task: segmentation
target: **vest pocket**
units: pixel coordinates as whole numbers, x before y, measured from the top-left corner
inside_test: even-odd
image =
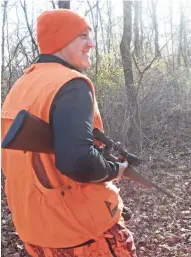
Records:
[[[120,197],[118,193],[120,191],[111,183],[107,183],[105,184],[94,184],[87,186],[86,187],[82,186],[82,193],[84,200],[86,204],[87,211],[92,218],[92,230],[96,235],[100,234],[101,229],[103,233],[104,232],[103,228],[106,227],[106,231],[109,227],[108,224],[114,224],[113,222],[118,220],[121,212],[122,206],[122,202]]]
[[[62,204],[62,186],[61,186],[57,188],[53,188],[53,186],[52,186],[43,164],[41,160],[40,155],[39,153],[34,152],[31,154],[31,161],[32,171],[34,178],[34,182],[36,190],[41,197],[45,203],[51,206],[56,206],[54,205]]]
[[[33,153],[32,154],[32,166],[34,170],[36,176],[38,180],[42,186],[48,189],[52,189],[51,183],[50,182],[43,165],[42,161],[41,161],[39,153],[35,153],[37,152]]]

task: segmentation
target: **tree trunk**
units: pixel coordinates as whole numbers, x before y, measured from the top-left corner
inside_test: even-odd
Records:
[[[144,40],[143,25],[143,16],[142,12],[143,6],[143,4],[140,0],[139,5],[140,3],[139,9],[140,13],[139,16],[140,32],[140,54],[141,60],[143,63],[144,59],[144,51],[143,44]]]
[[[161,54],[159,48],[159,44],[158,40],[159,42],[158,37],[159,37],[158,34],[159,34],[158,31],[158,25],[156,12],[156,8],[157,2],[152,1],[151,3],[152,7],[152,14],[153,26],[155,34],[155,54],[156,56],[161,57]]]
[[[8,1],[4,1],[4,5],[2,6],[3,12],[2,30],[2,38],[1,53],[2,57],[0,58],[2,58],[1,73],[1,78],[3,81],[4,75],[4,68],[5,64],[4,66],[5,61],[4,58],[5,42],[5,29],[6,17],[6,13]]]
[[[188,40],[188,34],[189,34],[186,26],[185,25],[184,23],[184,27],[183,40],[183,54],[184,58],[185,66],[188,67],[188,45],[189,47]]]
[[[167,58],[168,62],[167,60],[167,65],[169,65],[170,61],[170,55],[168,41],[169,41],[166,27],[165,17],[163,14],[164,24],[164,29],[166,44]]]
[[[100,23],[101,32],[102,36],[102,42],[104,54],[106,54],[106,51],[105,38],[104,34],[103,21],[101,13],[100,7],[101,6],[97,5],[99,17]]]
[[[138,60],[140,56],[140,46],[139,31],[139,20],[140,10],[139,12],[140,7],[140,3],[139,1],[135,1],[134,4],[134,46],[135,56],[136,56]]]
[[[33,60],[35,59],[36,55],[39,55],[39,50],[36,42],[34,38],[31,26],[29,22],[28,16],[27,9],[26,1],[24,0],[22,4],[22,1],[20,1],[21,6],[23,10],[26,22],[27,27],[31,40],[31,45],[33,56]]]
[[[127,92],[129,92],[129,90],[132,86],[133,88],[133,79],[132,64],[130,48],[131,41],[132,35],[132,1],[124,1],[123,4],[123,21],[124,23],[122,40],[120,45],[120,49],[122,57],[122,60],[124,72],[125,81]]]
[[[107,13],[108,19],[107,34],[107,52],[109,56],[111,49],[111,42],[112,26],[112,9],[111,2],[108,0],[107,1]]]
[[[177,60],[178,66],[181,66],[182,62],[181,60],[183,57],[184,63],[186,63],[184,59],[183,50],[183,38],[184,22],[184,15],[182,3],[180,1],[180,23],[179,36],[179,40],[178,53]]]
[[[127,134],[128,134],[127,142],[126,143],[130,146],[131,144],[131,149],[134,150],[136,149],[139,143],[140,136],[139,129],[138,114],[137,93],[134,83],[133,77],[132,64],[131,54],[130,49],[132,34],[132,1],[123,1],[123,21],[124,23],[122,40],[120,45],[120,49],[122,57],[123,68],[124,72],[125,82],[127,97],[128,108],[130,113],[129,120],[129,125]]]
[[[56,5],[54,1],[54,0],[51,1],[52,7],[54,9],[56,9]]]
[[[96,3],[96,8],[95,23],[94,29],[95,39],[95,43],[96,59],[96,85],[97,83],[98,69],[99,57],[98,38],[98,17],[99,11],[98,13],[99,5],[99,0],[97,0]]]
[[[175,67],[174,52],[174,42],[173,31],[172,16],[172,0],[170,3],[170,23],[171,37],[171,41],[172,55],[172,69],[174,73]]]
[[[97,84],[98,69],[99,57],[98,39],[98,23],[99,17],[98,19],[99,11],[99,0],[96,0],[96,4],[92,8],[90,1],[87,1],[88,5],[90,9],[91,16],[93,27],[94,34],[95,48],[96,61],[95,64],[95,83]],[[95,15],[93,11],[94,7],[95,7],[96,7],[96,12]]]

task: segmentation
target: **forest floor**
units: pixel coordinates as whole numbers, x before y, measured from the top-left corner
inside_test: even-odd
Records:
[[[179,157],[175,160],[178,164],[172,167],[161,167],[155,165],[154,169],[149,170],[143,173],[148,177],[159,183],[164,188],[166,188],[174,194],[178,198],[172,199],[165,196],[165,195],[154,189],[148,189],[138,185],[125,179],[119,182],[119,185],[121,189],[120,193],[126,205],[131,208],[133,214],[132,218],[127,225],[134,235],[137,252],[138,257],[191,257],[191,177],[190,156]],[[22,242],[20,241],[11,221],[11,215],[7,205],[6,198],[3,189],[3,180],[2,178],[1,186],[2,190],[1,201],[2,240],[1,253],[1,257],[27,257],[29,256],[24,249]]]

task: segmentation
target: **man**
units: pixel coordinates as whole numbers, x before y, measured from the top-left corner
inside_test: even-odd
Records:
[[[85,257],[95,256],[100,257],[107,256],[136,257],[134,242],[130,231],[124,227],[122,215],[123,204],[116,187],[112,184],[112,180],[118,180],[127,171],[128,163],[112,162],[106,160],[94,146],[99,143],[93,140],[92,130],[96,127],[103,131],[101,118],[96,101],[93,83],[80,72],[90,67],[89,51],[95,46],[90,37],[91,27],[84,18],[69,10],[53,10],[42,13],[37,19],[37,40],[41,54],[38,61],[25,70],[23,75],[15,84],[7,96],[2,109],[2,138],[6,133],[8,128],[19,111],[23,109],[27,110],[50,124],[53,130],[55,155],[32,152],[27,152],[8,150],[2,150],[2,168],[6,178],[5,188],[9,207],[11,211],[14,224],[19,235],[25,244],[26,249],[31,256],[38,257],[78,256]]]

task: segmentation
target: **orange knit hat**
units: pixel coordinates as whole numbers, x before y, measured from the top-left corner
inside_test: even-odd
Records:
[[[37,19],[37,41],[41,54],[50,54],[58,51],[63,48],[76,38],[80,33],[87,29],[91,29],[91,28],[87,21],[83,17],[72,11],[68,9],[60,9],[56,10],[52,10],[43,12]]]

